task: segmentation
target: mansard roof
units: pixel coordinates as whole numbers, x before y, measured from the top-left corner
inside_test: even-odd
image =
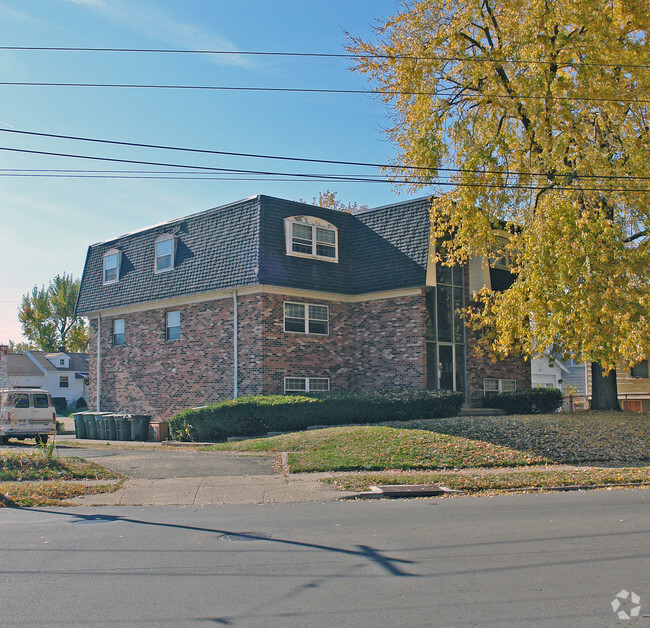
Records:
[[[312,290],[349,295],[425,285],[430,226],[429,219],[430,198],[426,198],[389,205],[354,215],[303,203],[265,196],[256,196],[147,228],[89,246],[77,306],[77,314],[83,315],[133,305],[257,285],[264,285]],[[308,216],[325,221],[337,229],[339,254],[337,263],[286,254],[285,219],[293,216]],[[155,240],[164,235],[175,236],[176,247],[173,272],[154,273]],[[106,253],[120,252],[119,281],[103,284],[103,260]]]

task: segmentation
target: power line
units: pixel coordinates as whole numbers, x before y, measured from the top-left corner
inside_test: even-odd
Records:
[[[417,171],[475,174],[491,174],[507,176],[525,176],[548,177],[550,173],[542,173],[511,171],[452,168],[441,167],[437,168],[399,164],[390,164],[294,157],[263,154],[224,151],[132,142],[37,132],[14,129],[6,129],[0,128],[0,132],[32,136],[132,147],[215,155],[287,161],[293,162],[378,168],[390,168]],[[552,175],[559,178],[568,177],[587,179],[599,179],[650,180],[650,176],[625,176],[592,174],[578,175],[574,173],[559,172]]]
[[[161,54],[186,54],[228,56],[264,56],[287,57],[321,58],[360,59],[373,59],[429,61],[460,62],[502,64],[545,65],[557,64],[561,66],[579,67],[584,66],[632,68],[646,68],[650,66],[641,64],[626,64],[604,63],[583,61],[577,62],[569,61],[563,62],[534,59],[466,57],[460,57],[437,55],[397,55],[375,54],[335,53],[320,53],[277,51],[243,51],[221,50],[167,49],[149,49],[106,47],[54,47],[0,46],[0,50],[17,51],[72,52],[134,53]]]
[[[109,83],[65,82],[0,82],[0,86],[25,87],[103,88],[112,89],[148,89],[171,90],[226,91],[284,93],[335,94],[364,95],[404,96],[457,96],[457,92],[443,91],[411,91],[389,90],[342,89],[332,88],[294,88],[272,87],[236,86],[193,85],[165,84]],[[636,99],[570,96],[513,96],[506,94],[478,93],[479,94],[463,93],[460,98],[459,102],[466,100],[474,100],[482,98],[514,100],[544,100],[580,102],[611,102],[645,104],[650,103],[650,99]]]
[[[222,173],[229,174],[268,176],[286,177],[324,181],[364,183],[382,183],[433,186],[491,188],[538,191],[545,190],[576,191],[578,188],[567,186],[536,186],[516,184],[489,183],[433,182],[422,180],[402,178],[393,179],[383,178],[373,178],[366,176],[331,175],[327,174],[271,172],[221,168],[193,165],[121,159],[85,155],[0,147],[0,151],[4,150],[23,153],[121,163],[179,168],[201,171],[215,176]],[[592,188],[579,188],[580,191],[589,192],[593,191],[614,192],[643,193],[650,192],[650,188],[611,188],[596,187]],[[7,173],[3,176],[21,176],[14,173]],[[36,174],[33,176],[45,176]]]

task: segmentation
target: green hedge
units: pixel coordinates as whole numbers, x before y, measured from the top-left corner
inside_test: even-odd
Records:
[[[262,435],[269,431],[298,431],[314,425],[364,424],[385,421],[401,421],[456,416],[464,400],[462,394],[431,391],[391,391],[368,395],[333,393],[314,395],[282,395],[246,397],[222,402],[201,408],[187,410],[173,417],[169,422],[170,436],[173,440],[204,442],[217,442],[226,440],[229,436],[253,436]]]
[[[533,388],[514,392],[504,393],[490,393],[485,396],[482,403],[483,407],[496,408],[502,409],[511,414],[551,413],[556,411],[562,406],[563,398],[562,392],[558,389],[554,388]]]

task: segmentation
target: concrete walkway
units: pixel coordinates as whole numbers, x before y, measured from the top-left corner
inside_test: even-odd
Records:
[[[196,447],[172,447],[159,443],[107,443],[103,441],[77,440],[71,435],[58,435],[57,450],[59,456],[78,456],[127,476],[121,488],[115,492],[80,497],[69,501],[77,505],[186,505],[321,502],[337,500],[354,494],[334,490],[318,480],[331,474],[282,474],[278,455],[246,455],[228,452],[199,451]]]

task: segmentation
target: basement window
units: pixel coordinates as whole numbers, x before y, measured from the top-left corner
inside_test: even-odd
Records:
[[[484,394],[492,393],[515,392],[516,390],[516,379],[511,379],[484,378]]]
[[[330,383],[329,378],[320,378],[316,377],[312,378],[304,377],[288,377],[284,379],[284,392],[287,393],[324,392],[328,392],[330,389]]]

